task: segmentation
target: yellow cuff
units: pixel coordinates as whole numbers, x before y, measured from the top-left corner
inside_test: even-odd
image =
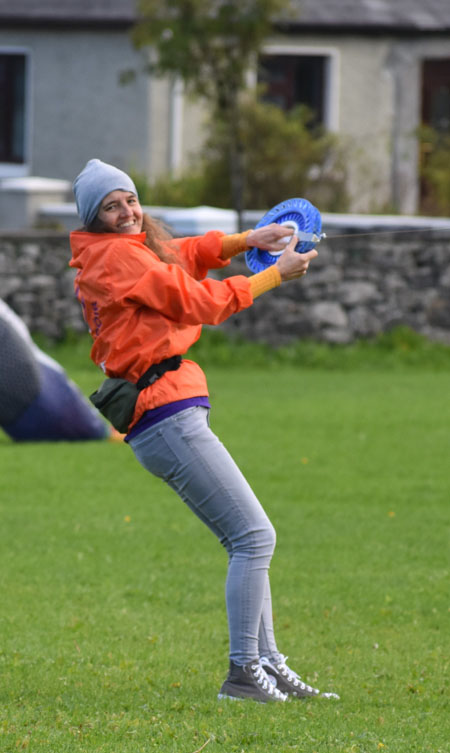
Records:
[[[245,232],[222,236],[222,247],[221,258],[225,260],[229,259],[238,254],[246,250],[249,248],[246,243],[246,239],[251,230],[245,231]]]
[[[250,283],[251,292],[253,297],[254,298],[280,285],[282,281],[280,273],[276,265],[271,265],[270,267],[248,278]]]

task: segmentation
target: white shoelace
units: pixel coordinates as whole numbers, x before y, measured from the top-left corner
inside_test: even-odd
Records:
[[[288,682],[292,683],[294,686],[312,693],[318,694],[321,692],[319,690],[303,682],[297,673],[292,670],[287,666],[286,662],[288,657],[287,656],[283,656],[281,661],[276,665],[276,669],[285,677],[287,678]]]
[[[286,663],[288,657],[286,656],[280,655],[280,660],[276,663],[272,663],[265,657],[261,659],[262,663],[271,667],[282,675],[297,688],[297,687],[304,691],[326,698],[340,699],[339,695],[333,692],[320,692],[319,690],[303,682],[299,675],[288,667]]]
[[[273,685],[263,667],[259,664],[252,664],[251,667],[254,677],[257,681],[268,694],[280,699],[281,700],[285,700],[286,696]]]
[[[298,674],[289,668],[286,663],[287,656],[280,655],[280,660],[273,663],[266,658],[265,657],[261,659],[262,663],[271,667],[277,672],[286,678],[294,687],[310,693],[318,695],[320,691],[303,682]]]

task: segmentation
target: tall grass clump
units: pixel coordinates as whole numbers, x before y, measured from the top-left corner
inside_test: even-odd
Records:
[[[288,365],[305,368],[335,370],[378,370],[409,367],[429,369],[450,369],[450,347],[430,340],[406,327],[400,327],[367,340],[360,340],[348,345],[333,345],[306,340],[300,340],[289,345],[276,348],[265,344],[247,341],[238,337],[232,337],[217,329],[204,329],[201,339],[191,348],[190,355],[206,365],[229,367],[246,365],[267,368],[276,368],[283,365]]]

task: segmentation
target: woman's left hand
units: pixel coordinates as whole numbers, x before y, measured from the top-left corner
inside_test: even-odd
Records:
[[[294,232],[293,228],[275,223],[270,224],[253,230],[247,235],[246,242],[249,248],[256,247],[265,250],[274,252],[284,250]]]

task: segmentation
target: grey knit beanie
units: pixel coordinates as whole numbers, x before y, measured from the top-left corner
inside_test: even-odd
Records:
[[[102,200],[111,192],[117,190],[128,191],[138,195],[134,183],[126,173],[117,168],[98,159],[90,159],[73,184],[73,190],[76,201],[78,213],[84,225],[88,226],[95,217]]]

